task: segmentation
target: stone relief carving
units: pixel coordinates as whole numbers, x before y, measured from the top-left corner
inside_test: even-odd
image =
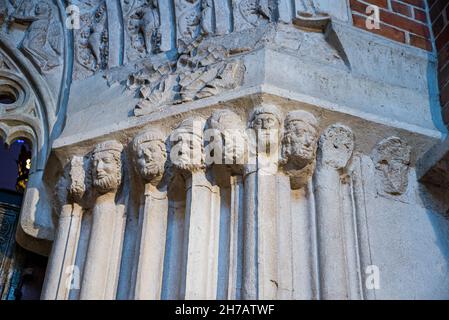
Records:
[[[341,124],[335,124],[326,129],[326,130],[321,136],[319,142],[319,149],[318,158],[320,161],[321,165],[331,167],[337,170],[345,169],[352,156],[354,148],[354,137],[351,129]]]
[[[408,185],[408,178],[410,166],[411,149],[410,148],[405,141],[398,137],[390,137],[379,142],[373,152],[372,157],[376,170],[378,176],[382,184],[383,190],[385,193],[393,195],[400,195],[406,192]]]
[[[257,26],[261,24],[269,22],[272,18],[273,11],[276,5],[275,1],[267,0],[233,0],[234,16],[234,28],[237,30],[241,30],[246,29]]]
[[[201,29],[202,5],[202,0],[175,0],[175,7],[177,23],[178,50],[183,53],[193,41],[200,35]]]
[[[57,8],[49,1],[23,1],[9,17],[9,23],[14,22],[29,25],[21,45],[21,48],[28,57],[34,62],[41,72],[47,72],[60,65],[61,65],[62,41],[62,28],[58,19]]]
[[[263,105],[265,106],[258,107],[253,111],[250,118],[249,127],[254,130],[256,137],[253,142],[257,143],[257,150],[258,154],[267,154],[273,151],[277,152],[279,146],[279,142],[281,134],[282,124],[282,115],[279,109],[272,105]]]
[[[130,61],[146,56],[148,54],[155,54],[160,52],[161,33],[160,32],[160,17],[158,4],[158,0],[145,0],[143,1],[122,1],[125,19],[124,20],[125,27],[128,37],[129,45],[127,49],[127,56]]]
[[[237,58],[229,58],[229,54],[223,46],[213,46],[198,49],[180,56],[175,67],[168,63],[162,64],[158,67],[154,65],[143,72],[141,71],[130,76],[128,83],[129,88],[139,88],[140,95],[142,99],[134,110],[134,114],[138,116],[149,113],[164,105],[194,101],[215,95],[226,90],[234,89],[242,84],[244,78],[245,68],[243,61]]]
[[[298,189],[307,183],[308,178],[310,178],[315,168],[315,161],[319,135],[317,126],[318,124],[316,118],[311,114],[305,111],[297,110],[289,113],[284,121],[285,125],[282,143],[282,158],[281,162],[284,169],[291,179],[292,189]]]
[[[222,165],[232,174],[235,173],[240,173],[246,158],[247,141],[244,123],[238,115],[232,111],[226,109],[215,111],[208,120],[208,129],[213,129],[210,133],[214,138],[208,137],[206,138],[210,142],[206,150],[213,150],[213,155],[208,154],[213,160],[214,165]],[[223,170],[223,166],[219,167]]]
[[[106,1],[90,0],[82,3],[79,1],[72,1],[71,4],[76,5],[80,7],[80,30],[75,31],[75,64],[74,79],[82,79],[92,75],[99,69],[105,69],[107,66],[109,53],[108,52],[108,38],[107,15]]]
[[[181,122],[179,126],[173,131],[170,137],[171,144],[170,159],[173,167],[183,173],[190,172],[194,172],[205,168],[205,160],[203,140],[203,131],[206,121],[200,117],[191,117]]]
[[[157,186],[163,176],[167,159],[167,152],[165,144],[165,138],[159,130],[154,129],[143,132],[134,138],[132,145],[135,157],[136,168],[145,182]]]
[[[98,144],[95,148],[92,155],[92,180],[93,186],[99,193],[103,194],[117,191],[121,183],[122,177],[121,153],[124,147],[119,142],[115,141],[108,141]]]

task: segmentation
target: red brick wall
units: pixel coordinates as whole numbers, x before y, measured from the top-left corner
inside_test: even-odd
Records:
[[[431,21],[432,21],[432,27],[435,40],[436,49],[438,54],[438,62],[439,80],[441,104],[443,109],[443,118],[446,124],[449,124],[449,0],[428,0],[429,4]]]
[[[378,34],[399,42],[407,44],[427,50],[432,51],[431,35],[427,15],[427,5],[425,0],[350,0],[354,25],[365,30]],[[369,5],[375,5],[379,7],[380,11],[380,28],[370,30],[366,28],[366,23],[367,17],[366,10]]]

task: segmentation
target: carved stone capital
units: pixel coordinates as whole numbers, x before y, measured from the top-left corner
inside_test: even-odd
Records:
[[[121,153],[123,149],[123,145],[114,140],[99,143],[94,150],[92,156],[92,169],[93,187],[101,194],[116,192],[121,183],[122,177]]]
[[[341,170],[346,167],[353,153],[354,147],[354,137],[351,129],[341,124],[334,124],[326,129],[324,133],[320,136],[318,158],[320,165],[334,168],[336,170]]]
[[[408,177],[410,165],[411,150],[407,143],[400,138],[393,136],[380,141],[377,145],[372,154],[372,158],[379,178],[382,183],[385,192],[394,195],[401,195],[407,190],[408,182]]]
[[[141,133],[135,137],[132,144],[136,169],[139,173],[145,182],[154,185],[158,185],[164,174],[165,166],[167,159],[167,153],[164,136],[158,129],[151,129]]]
[[[200,117],[191,117],[180,123],[170,136],[171,149],[170,154],[170,160],[174,168],[179,171],[184,173],[202,170],[205,168],[205,161],[203,139],[203,132],[206,121]]]

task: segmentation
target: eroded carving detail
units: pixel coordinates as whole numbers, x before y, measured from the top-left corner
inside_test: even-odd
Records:
[[[125,26],[129,39],[129,45],[127,55],[128,59],[132,61],[145,56],[148,54],[155,54],[160,52],[161,33],[160,32],[160,17],[158,4],[157,0],[142,0],[140,1],[134,1],[131,6],[128,1],[122,1],[125,12]]]
[[[23,1],[12,14],[10,18],[10,23],[15,22],[29,25],[21,47],[24,52],[37,66],[43,72],[47,72],[60,65],[61,61],[60,56],[62,52],[62,31],[60,23],[57,17],[57,8],[50,2],[45,0],[43,1]]]
[[[163,176],[166,162],[167,160],[167,152],[164,140],[166,138],[157,130],[150,130],[143,132],[134,138],[132,146],[135,156],[136,168],[145,182],[156,186],[161,180]]]
[[[255,27],[263,23],[267,23],[271,20],[273,15],[273,11],[276,5],[275,1],[269,0],[233,0],[234,16],[234,28],[237,30],[241,30],[250,28]]]
[[[177,19],[177,27],[178,49],[180,52],[184,52],[193,41],[200,35],[201,30],[202,0],[175,0],[175,8]]]
[[[407,190],[408,184],[408,178],[410,166],[410,162],[411,150],[407,143],[398,137],[390,137],[379,142],[374,151],[372,157],[377,173],[381,180],[383,186],[384,192],[394,195],[401,195]]]
[[[164,105],[187,102],[212,96],[226,90],[234,89],[242,84],[246,67],[240,59],[228,59],[229,56],[225,48],[220,46],[213,46],[197,49],[180,56],[175,67],[168,63],[152,67],[143,72],[131,75],[129,83],[136,84],[143,99],[136,107],[134,111],[136,116],[142,115],[153,111],[159,107]]]
[[[352,155],[354,148],[354,137],[351,129],[341,124],[334,124],[326,129],[326,131],[320,136],[318,158],[322,166],[328,166],[338,170],[345,169]]]
[[[291,184],[293,189],[297,189],[304,185],[312,174],[315,168],[315,161],[319,135],[318,134],[317,121],[313,115],[304,111],[299,110],[290,112],[285,119],[285,129],[282,144],[282,164],[285,171],[291,178]]]
[[[108,52],[108,39],[107,16],[107,9],[105,1],[91,0],[83,2],[73,0],[70,4],[77,5],[81,9],[80,23],[80,30],[75,30],[75,57],[76,65],[74,75],[75,79],[82,79],[92,75],[99,69],[105,69],[107,66],[109,53]]]
[[[92,154],[92,171],[93,185],[99,193],[103,194],[116,191],[121,184],[122,174],[121,154],[123,147],[118,141],[107,141],[97,145]]]

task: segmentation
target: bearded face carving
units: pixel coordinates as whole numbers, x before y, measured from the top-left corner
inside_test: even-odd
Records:
[[[407,190],[408,184],[408,176],[409,172],[411,151],[408,145],[398,137],[390,137],[385,139],[379,143],[373,153],[373,159],[376,169],[382,180],[385,192],[394,195],[401,195]]]
[[[92,156],[92,165],[93,185],[99,193],[103,194],[116,191],[120,185],[121,181],[121,152],[123,148],[121,144],[115,141],[109,141],[104,143],[99,144],[95,149]]]
[[[183,121],[174,131],[170,137],[170,140],[172,144],[170,155],[171,161],[174,167],[182,171],[195,171],[204,168],[203,128],[204,130],[205,120],[201,118],[190,118]]]
[[[316,119],[309,113],[302,111],[295,111],[288,114],[285,125],[285,133],[283,138],[282,159],[295,169],[298,170],[302,169],[315,161],[318,138],[317,125]]]
[[[152,131],[148,131],[141,134],[134,139],[133,147],[136,157],[136,162],[137,168],[143,179],[147,182],[154,184],[159,183],[162,178],[166,161],[167,160],[166,149],[163,136],[158,131],[154,130]]]

